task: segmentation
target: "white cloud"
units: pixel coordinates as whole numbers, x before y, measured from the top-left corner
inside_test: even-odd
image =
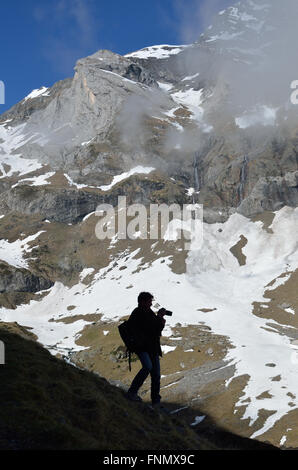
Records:
[[[201,33],[209,26],[211,21],[215,14],[216,14],[221,10],[232,3],[231,0],[189,0],[187,3],[187,8],[184,0],[176,0],[175,4],[175,8],[177,12],[177,18],[179,19],[178,30],[183,43],[192,43],[198,40]]]

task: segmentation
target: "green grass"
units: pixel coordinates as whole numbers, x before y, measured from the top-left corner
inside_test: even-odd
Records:
[[[6,363],[0,366],[1,385],[0,392],[1,405],[0,410],[0,449],[128,449],[197,449],[200,445],[196,433],[184,423],[154,411],[144,404],[136,404],[128,401],[121,390],[111,385],[104,379],[90,372],[78,369],[54,357],[37,343],[0,328],[0,339],[5,343]]]
[[[65,450],[81,449],[116,450],[212,450],[226,449],[273,450],[271,446],[237,436],[213,426],[200,425],[196,433],[183,418],[169,416],[154,410],[144,403],[136,403],[128,401],[121,390],[94,373],[79,369],[53,356],[34,339],[34,335],[15,323],[0,323],[0,339],[5,343],[5,364],[0,366],[0,401],[0,450],[39,449]]]

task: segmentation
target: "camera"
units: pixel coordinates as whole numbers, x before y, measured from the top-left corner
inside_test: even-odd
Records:
[[[158,312],[158,313],[162,313],[164,315],[168,316],[172,316],[173,311],[172,313],[171,311],[164,309],[166,308],[161,308]]]

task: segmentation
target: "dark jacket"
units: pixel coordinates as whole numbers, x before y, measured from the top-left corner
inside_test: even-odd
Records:
[[[145,351],[149,353],[162,355],[160,344],[160,337],[166,321],[159,317],[150,309],[143,309],[138,307],[133,310],[130,316],[128,322],[133,326],[133,330],[137,332],[138,340],[138,346],[136,352]]]

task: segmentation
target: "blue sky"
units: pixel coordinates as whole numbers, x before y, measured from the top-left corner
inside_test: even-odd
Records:
[[[154,44],[175,44],[188,43],[197,39],[209,20],[210,11],[217,11],[234,2],[226,0],[111,0],[11,0],[7,2],[1,1],[0,6],[1,23],[0,34],[1,60],[0,79],[5,85],[5,104],[0,104],[0,114],[30,93],[32,89],[53,85],[56,81],[73,76],[73,68],[77,59],[91,54],[100,49],[109,49],[120,54],[124,54]]]

